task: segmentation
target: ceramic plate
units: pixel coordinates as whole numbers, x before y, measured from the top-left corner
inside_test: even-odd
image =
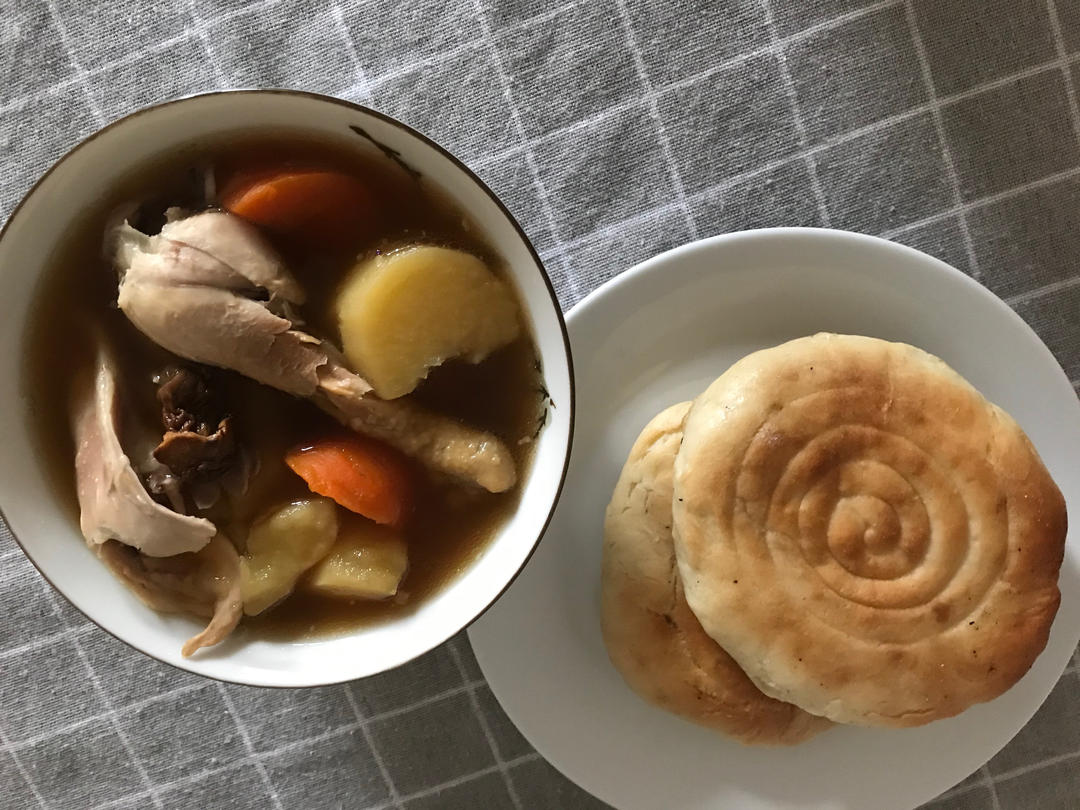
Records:
[[[737,359],[755,350],[819,331],[863,334],[911,343],[942,357],[992,400],[1013,414],[1030,436],[1071,505],[1080,503],[1080,404],[1066,376],[1034,332],[1002,302],[971,279],[931,257],[876,238],[825,230],[779,229],[732,234],[698,242],[658,256],[609,282],[575,307],[568,317],[578,390],[577,429],[569,476],[555,518],[531,563],[503,598],[469,631],[478,660],[498,700],[529,741],[565,775],[593,794],[623,810],[706,808],[911,808],[936,796],[985,763],[1031,718],[1066,666],[1080,636],[1080,543],[1072,531],[1061,576],[1062,602],[1047,647],[1028,674],[1004,696],[953,718],[910,730],[839,727],[791,750],[744,747],[646,704],[626,687],[605,656],[598,615],[603,512],[628,451],[639,430],[663,407],[693,397]]]

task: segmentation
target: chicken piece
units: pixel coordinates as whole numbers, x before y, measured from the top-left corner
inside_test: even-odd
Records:
[[[150,557],[163,557],[200,550],[209,543],[217,529],[209,520],[179,514],[154,501],[142,484],[122,446],[119,434],[119,399],[117,391],[115,363],[102,339],[98,338],[94,370],[75,381],[71,406],[71,421],[76,450],[75,463],[77,493],[80,510],[80,526],[87,543],[93,547],[112,539],[137,549]]]
[[[407,455],[418,459],[430,468],[477,484],[490,492],[502,492],[512,487],[516,481],[516,470],[513,458],[505,444],[492,434],[472,428],[452,419],[435,414],[404,398],[384,401],[373,394],[357,396],[348,383],[326,375],[314,401],[320,408],[354,431],[384,441]]]
[[[304,302],[304,291],[292,277],[271,245],[262,237],[257,228],[242,218],[219,211],[208,211],[197,215],[170,222],[163,227],[160,236],[168,240],[188,246],[215,258],[248,280],[253,286],[267,290],[272,296],[298,305]]]
[[[144,604],[156,611],[192,615],[211,618],[206,628],[185,643],[180,652],[187,658],[200,648],[215,645],[223,640],[233,631],[243,614],[241,597],[240,558],[231,542],[219,532],[201,551],[164,558],[149,557],[114,541],[108,541],[96,547],[97,554],[116,576],[126,583]]]
[[[318,385],[317,369],[327,361],[319,340],[293,329],[291,321],[270,311],[267,302],[245,297],[259,292],[238,272],[202,251],[159,237],[144,238],[141,246],[123,236],[117,258],[130,258],[119,285],[118,305],[137,328],[165,349],[193,361],[235,370],[257,381],[298,396],[311,396]]]
[[[231,215],[211,211],[167,225],[161,235],[150,237],[122,226],[115,256],[120,267],[119,306],[133,324],[162,347],[189,360],[234,370],[259,382],[297,396],[309,398],[349,428],[385,441],[434,469],[473,482],[493,492],[508,490],[516,481],[515,463],[506,445],[493,434],[467,426],[400,399],[391,402],[379,399],[365,380],[347,369],[337,348],[298,329],[286,314],[272,311],[278,294],[299,297],[293,282],[279,262],[277,272],[264,265],[257,271],[236,268],[192,244],[216,250],[214,239],[227,232],[231,239],[263,240],[249,227],[226,232],[220,219]],[[246,250],[231,245],[229,255],[262,255],[262,248]],[[187,242],[174,242],[169,235],[181,234]],[[257,300],[260,290],[249,286],[256,283],[268,300]],[[216,235],[212,238],[199,234],[202,227]]]

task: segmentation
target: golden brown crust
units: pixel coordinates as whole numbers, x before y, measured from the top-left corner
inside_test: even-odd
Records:
[[[723,645],[764,692],[840,722],[874,725],[913,726],[950,716],[1003,693],[1026,672],[1044,647],[1060,600],[1057,582],[1066,532],[1065,501],[1027,438],[1008,414],[990,403],[941,360],[911,346],[861,337],[821,334],[750,355],[732,367],[697,400],[686,419],[684,442],[675,464],[675,545],[687,600],[709,635]]]
[[[602,586],[602,630],[610,658],[628,684],[650,702],[703,725],[725,732],[745,743],[790,744],[800,742],[832,724],[762,694],[724,651],[704,633],[685,601],[676,574],[671,529],[672,467],[681,437],[681,423],[690,403],[669,407],[650,422],[634,444],[606,512]]]

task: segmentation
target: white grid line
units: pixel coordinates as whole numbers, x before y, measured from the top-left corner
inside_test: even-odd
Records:
[[[881,0],[878,2],[872,3],[817,23],[806,28],[801,29],[785,38],[785,42],[794,42],[827,32],[846,24],[877,13],[900,6],[903,0]],[[782,0],[782,2],[790,2],[790,0]]]
[[[474,680],[462,683],[425,697],[413,703],[378,713],[368,718],[367,722],[381,721],[405,714],[418,707],[424,707],[460,694],[485,683],[483,680]]]
[[[985,783],[985,779],[980,778],[979,781],[964,785],[957,784],[932,799],[931,802],[935,802],[942,799],[950,799],[967,794],[975,790],[987,787]],[[981,769],[971,773],[968,778],[975,773],[981,773]]]
[[[985,785],[989,788],[991,805],[992,810],[1001,810],[1000,800],[994,783],[994,779],[989,769],[988,762],[980,769],[983,775]]]
[[[500,771],[499,765],[493,765],[447,781],[431,787],[414,792],[403,797],[404,801],[409,802],[437,795],[449,789],[469,783]],[[540,759],[540,755],[534,752],[517,757],[504,763],[506,769],[510,770],[520,765]],[[387,810],[388,805],[384,804],[367,809],[370,810]]]
[[[238,769],[251,764],[251,759],[241,758],[230,762],[224,765],[206,769],[172,780],[161,783],[156,787],[160,793],[165,794],[171,791],[202,780]],[[110,800],[94,806],[91,810],[108,810],[120,804],[144,798],[148,795],[146,790],[133,794]]]
[[[247,755],[247,760],[251,761],[268,791],[273,805],[278,810],[284,810],[283,806],[267,770],[261,759],[257,757],[249,732],[242,720],[224,684],[217,682],[216,687],[236,727]]]
[[[1048,185],[1052,183],[1074,178],[1080,174],[1080,166],[1015,188],[979,200],[975,200],[969,203],[959,203],[947,210],[934,215],[916,223],[911,223],[894,230],[896,234],[904,233],[919,227],[953,216],[960,218],[965,216],[967,212],[974,210],[979,207],[1010,198],[1026,191]],[[1070,64],[1074,63],[1080,58],[1080,54],[1066,56],[1063,52],[1060,40],[1060,30],[1056,29],[1055,34],[1059,39],[1058,44],[1059,58],[1048,65],[1038,66],[1021,71],[1010,77],[1005,77],[986,84],[967,93],[959,94],[951,99],[938,99],[938,111],[940,115],[940,106],[960,97],[972,95],[978,92],[984,92],[990,89],[1007,85],[1026,76],[1032,76],[1058,67],[1066,73],[1066,86],[1068,90],[1074,129],[1078,127],[1078,122],[1076,110],[1075,89],[1072,85],[1071,76],[1068,69]],[[192,31],[186,31],[181,35],[170,39],[167,43],[163,42],[135,54],[128,54],[121,58],[99,68],[94,71],[87,71],[77,68],[80,72],[74,77],[40,92],[32,97],[37,98],[41,97],[48,98],[54,97],[59,90],[68,88],[77,84],[81,84],[94,110],[94,100],[90,94],[89,87],[86,82],[87,77],[120,64],[124,64],[137,60],[142,55],[159,51],[183,41],[190,39],[193,35]],[[883,9],[900,5],[898,1],[894,0],[890,2],[881,2],[835,19],[821,23],[786,39],[791,40],[800,39],[831,28],[841,24],[849,19],[862,16]],[[495,766],[459,779],[404,797],[408,799],[420,798],[425,795],[431,795],[454,785],[463,783],[497,771],[499,766]],[[1023,293],[1013,298],[1020,301],[1027,300],[1072,286],[1072,284],[1057,282],[1027,293]],[[999,776],[997,781],[1010,777],[1019,773],[1044,767],[1058,761],[1070,760],[1080,755],[1080,754],[1067,754],[1024,769],[1017,769],[1017,773],[1012,772]],[[543,138],[530,141],[526,137],[523,127],[521,133],[523,144],[508,150],[503,154],[516,154],[520,152],[531,152],[536,143],[542,142]],[[551,9],[536,17],[519,23],[515,23],[513,27],[526,27],[533,24],[542,17],[549,18],[561,10],[576,5],[572,3],[554,9]],[[605,228],[580,237],[572,243],[567,243],[560,241],[552,226],[552,231],[556,241],[556,250],[562,253],[565,259],[566,245],[589,240]],[[272,0],[268,2],[259,3],[222,15],[222,18],[229,18],[252,12],[253,8],[275,5],[279,0]],[[726,185],[730,186],[737,182],[743,182],[761,174],[763,170],[759,169],[745,174],[736,180],[730,178],[722,183],[718,184],[712,190],[722,189]],[[895,117],[887,123],[891,125],[899,120],[904,120],[923,113],[932,111],[932,105],[924,105],[919,109],[906,112],[900,117]],[[814,151],[804,150],[800,154],[794,155],[779,162],[778,165],[783,165],[800,159],[813,160]],[[204,774],[221,772],[239,767],[252,760],[243,759],[224,767],[203,772]],[[654,97],[651,101],[648,97],[644,100],[639,99],[624,105],[618,105],[618,109],[624,109],[650,103],[655,106],[656,102]],[[513,767],[521,762],[535,760],[538,755],[529,755],[506,763],[507,767]],[[426,704],[426,700],[412,706],[403,707],[395,712],[388,713],[390,715],[410,711]],[[501,30],[492,34],[489,29],[488,38],[494,50],[494,41],[504,34],[506,30]],[[590,117],[594,120],[599,119],[616,111],[616,106]],[[194,31],[194,36],[198,36],[206,42],[205,29],[196,24]],[[40,804],[45,805],[32,781],[27,778],[27,782]],[[637,214],[623,222],[640,221],[653,212],[646,212],[642,214]],[[20,553],[16,550],[0,556],[0,562],[5,562],[11,557],[16,556]],[[466,685],[465,689],[470,692],[470,696],[475,696],[475,690],[482,681],[470,686]],[[174,692],[154,697],[148,700],[164,699],[172,695],[186,690],[182,689]],[[465,47],[479,48],[484,45],[484,39],[473,43],[467,43]],[[52,14],[56,19],[55,0],[47,0]],[[667,205],[652,210],[655,211],[662,210],[667,211],[675,209],[676,205]],[[993,778],[984,767],[985,776],[990,782],[990,788],[993,789]],[[1052,20],[1056,10],[1053,0],[1048,0],[1048,6],[1052,11]],[[21,102],[17,98],[16,101],[0,107],[0,111],[7,109],[12,105]],[[362,714],[357,713],[357,718],[361,728],[366,725],[362,718]],[[197,779],[201,775],[197,774],[184,780],[177,780],[185,782]],[[749,55],[744,55],[736,61],[741,62],[753,57]],[[673,86],[656,91],[656,93],[670,92]],[[499,69],[502,79],[506,82],[506,77],[500,64]],[[143,702],[141,701],[122,709],[126,711]],[[570,127],[564,128],[564,132],[580,125],[580,121]],[[4,732],[0,728],[0,742],[7,742],[2,736]],[[760,53],[773,52],[771,48],[761,49]],[[684,80],[684,82],[696,81],[700,76]],[[15,754],[10,745],[5,744],[5,748],[11,750],[14,758]],[[31,645],[21,645],[17,650],[23,650]],[[270,752],[255,758],[260,759],[264,756],[268,756],[275,752]],[[1080,380],[1073,383],[1074,387],[1080,387]],[[554,133],[548,133],[544,138],[551,137],[559,132]],[[708,189],[704,192],[698,192],[698,197],[710,191]],[[84,724],[99,718],[91,718],[83,722]],[[89,625],[85,625],[78,630],[89,629]],[[64,634],[55,634],[54,641]],[[131,796],[124,798],[118,801],[130,800]],[[213,62],[213,57],[208,48],[208,54]],[[12,651],[2,651],[1,656]],[[355,55],[355,44],[351,54]],[[380,805],[385,808],[393,805]],[[409,70],[416,69],[414,64]],[[363,83],[358,83],[357,87],[361,87]],[[150,795],[145,792],[138,795]],[[25,771],[20,765],[20,772]],[[478,8],[478,12],[482,17],[482,13]],[[32,96],[24,96],[24,100]],[[1078,137],[1080,137],[1080,129],[1078,129]],[[946,146],[943,138],[942,140],[943,146]],[[441,695],[432,699],[440,699]],[[354,713],[358,707],[354,705]],[[461,48],[453,49],[460,52]],[[15,765],[19,765],[17,758]],[[214,68],[218,69],[215,63]],[[358,65],[358,61],[353,62]],[[688,204],[684,200],[684,205]],[[453,693],[458,693],[459,689]],[[373,745],[371,750],[375,750]],[[722,69],[718,67],[713,69]]]
[[[29,748],[54,737],[69,734],[95,722],[104,721],[108,719],[107,711],[102,713],[83,718],[38,734],[32,735],[11,743],[12,750],[21,750]],[[132,702],[115,710],[118,716],[122,716],[151,704],[205,689],[210,688],[210,682],[205,682],[181,687]]]
[[[926,114],[932,113],[933,104],[925,103],[905,111],[823,140],[808,149],[768,162],[750,170],[728,177],[713,185],[693,193],[688,198],[691,203],[699,202],[711,196],[723,193],[732,187],[822,152]],[[892,239],[903,234],[980,208],[1047,185],[1076,176],[1080,171],[1078,166],[990,195],[951,206],[941,211],[882,233],[883,238]],[[561,243],[564,251],[600,241],[608,236],[669,213],[676,208],[675,203],[665,203]],[[1054,61],[1018,72],[939,99],[937,104],[945,106],[977,96],[1027,77],[1055,69],[1059,62]],[[594,121],[642,102],[617,105],[590,117]],[[542,142],[546,139],[576,129],[579,122],[543,136],[533,142]],[[505,157],[505,152],[478,162],[480,166]],[[1080,62],[1080,53],[1070,59]],[[543,255],[550,257],[555,253],[550,250]]]
[[[942,108],[1060,68],[1061,60],[1055,59],[1048,62],[1022,69],[1002,77],[985,82],[969,89],[938,98],[938,103]],[[562,127],[550,131],[532,140],[532,144],[542,144],[554,139],[589,129],[595,124],[631,109],[642,107],[647,100],[640,98],[620,102]],[[825,146],[847,141],[853,137],[902,122],[920,114],[931,112],[934,104],[927,102],[852,130],[825,138],[811,149],[817,152]],[[657,96],[662,96],[694,83],[713,73],[737,67],[750,59],[773,54],[774,46],[770,45],[732,58],[699,73],[656,89]],[[499,152],[486,155],[473,164],[478,167],[521,153],[524,147],[516,145]],[[1080,52],[1067,57],[1068,64],[1080,62]],[[795,37],[779,40],[780,47],[786,47]]]
[[[248,5],[197,23],[192,29],[136,51],[128,53],[85,72],[88,79],[174,46],[230,20],[278,5],[282,0],[258,0]],[[1009,85],[1018,80],[1080,62],[1080,52],[1031,67],[941,99],[943,105],[987,91]],[[784,47],[816,34],[825,32],[879,11],[900,6],[904,0],[886,0],[840,15],[779,39],[777,45]],[[715,73],[737,67],[752,59],[774,53],[776,45],[770,44],[716,63],[697,73],[655,89],[658,96],[689,86]],[[389,81],[439,63],[454,56],[483,47],[487,43],[482,39],[475,39],[411,63],[406,67],[392,70],[369,81],[373,89]],[[532,145],[543,143],[555,137],[584,129],[608,116],[645,105],[649,99],[643,97],[618,103],[581,119],[532,139]],[[0,114],[19,109],[29,103],[51,97],[77,83],[79,77],[73,76],[42,89],[13,99],[0,106]],[[568,2],[502,28],[492,34],[495,41],[516,30],[526,30],[567,10],[576,7],[576,3]],[[524,152],[525,143],[487,155],[474,162],[474,168]]]
[[[674,202],[668,202],[629,216],[616,222],[610,223],[562,244],[565,250],[572,250],[582,246],[594,244],[621,233],[627,233],[639,225],[661,218],[678,210],[678,204]],[[688,198],[692,201],[700,199],[706,191],[723,190],[728,184],[718,184],[704,191],[696,192]],[[544,255],[551,255],[554,251],[549,249]],[[791,161],[785,160],[784,165]]]
[[[433,67],[470,51],[482,49],[489,43],[483,34],[479,37],[466,40],[446,50],[435,53],[390,70],[376,77],[373,82],[373,86],[381,86],[391,81],[427,68]],[[567,2],[548,9],[534,16],[519,20],[490,33],[491,40],[497,41],[517,31],[527,31],[546,22],[563,13],[578,7],[578,2]]]
[[[493,756],[515,810],[524,810],[523,806],[509,773],[507,764],[503,757],[480,704],[476,692],[479,684],[475,683],[467,691],[470,704]],[[461,639],[451,641],[446,647],[461,678],[463,683],[467,683],[469,679],[461,654],[457,646]]]
[[[1043,297],[1049,294],[1063,291],[1080,285],[1080,276],[1076,276],[1050,283],[1004,298],[1005,303],[1012,307]]]
[[[477,38],[467,40],[447,49],[410,62],[405,65],[390,70],[375,77],[370,84],[374,89],[400,78],[443,63],[466,53],[484,48],[489,42],[483,35]],[[579,7],[577,2],[568,2],[548,9],[536,15],[510,24],[490,33],[491,40],[497,41],[516,31],[525,31],[544,23],[564,12]]]
[[[137,755],[126,733],[119,722],[119,717],[106,691],[103,687],[77,635],[72,635],[71,641],[87,675],[92,688],[106,710],[100,717],[108,721],[126,753],[132,766],[146,788],[153,805],[162,809],[163,805],[149,774],[141,760]],[[42,589],[56,616],[60,616],[59,597],[54,592],[51,585],[42,578],[38,578]]]
[[[92,686],[107,710],[106,715],[130,760],[136,772],[148,791],[152,804],[158,808],[163,808],[163,804],[149,773],[136,753],[127,734],[120,724],[116,710],[113,708],[111,700],[104,689],[79,640],[76,637],[73,641],[77,654],[85,668]]]
[[[336,0],[331,4],[330,12],[343,42],[346,53],[353,67],[358,82],[354,87],[362,99],[369,103],[372,99],[372,87],[363,68],[352,34],[345,21],[343,12]]]
[[[385,711],[365,718],[350,690],[351,684],[346,685],[346,696],[358,722],[345,724],[313,736],[281,745],[269,751],[257,752],[219,767],[209,769],[156,785],[160,794],[177,786],[262,760],[300,749],[363,729],[371,722],[391,719],[466,692],[474,692],[487,683],[483,680],[470,680],[464,683],[424,698],[414,703]],[[17,752],[52,738],[72,733],[94,722],[106,719],[106,714],[93,716],[13,743],[0,729],[0,745],[17,759]],[[151,704],[193,692],[209,689],[216,685],[210,682],[200,682],[132,702],[117,710],[117,714],[127,714]],[[1079,757],[1079,752],[1066,754],[1031,766],[1026,766],[1002,774],[995,778],[997,782],[1049,765]],[[537,754],[530,754],[503,762],[508,770],[520,763],[538,758]],[[404,796],[398,795],[388,804],[378,806],[387,808],[394,807],[401,801],[419,798],[418,793]],[[972,785],[947,791],[948,795],[959,794],[983,785],[981,781]],[[458,784],[460,780],[453,780],[453,784],[446,783],[426,790],[433,792]],[[457,666],[461,655],[451,645],[447,647]],[[98,806],[98,810],[132,798],[128,796]],[[477,777],[500,770],[497,765],[471,776]],[[1079,674],[1076,665],[1066,668],[1062,675]],[[1073,383],[1074,387],[1080,387],[1079,379]],[[147,795],[145,790],[135,796]],[[369,742],[374,753],[378,750]]]
[[[216,768],[209,768],[160,784],[157,789],[165,794],[184,786],[239,769],[252,763],[245,759],[238,759]],[[498,771],[498,767],[493,765],[477,771],[424,788],[402,797],[402,801],[413,801],[437,795],[450,788],[469,783]],[[95,806],[91,810],[107,810],[124,802],[146,797],[146,791],[109,800]],[[507,767],[512,769],[541,758],[538,753],[530,753],[508,760]],[[367,808],[364,810],[391,810],[394,806],[387,801]],[[270,752],[260,756],[269,756],[277,752]]]
[[[879,237],[891,240],[915,230],[1010,199],[1028,192],[1080,177],[1080,165],[980,198],[947,208],[923,218],[880,233]],[[589,232],[563,244],[563,248],[569,250],[600,241],[609,235],[630,229],[641,223],[671,212],[676,207],[674,203],[666,203]],[[774,171],[802,159],[802,154],[795,154],[766,163],[759,167],[728,178],[714,185],[694,193],[689,198],[691,202],[696,202],[767,173]],[[889,119],[880,121],[821,143],[806,151],[819,152],[929,111],[925,105]]]
[[[490,51],[492,61],[495,68],[502,95],[507,105],[511,121],[524,145],[524,161],[537,194],[542,214],[555,242],[557,254],[560,257],[567,280],[573,294],[578,295],[578,286],[573,274],[569,272],[569,262],[559,232],[557,221],[544,184],[540,175],[533,147],[526,132],[519,110],[513,99],[510,82],[480,0],[472,1],[484,42]]]
[[[362,720],[343,724],[315,735],[298,740],[282,744],[269,751],[255,752],[253,758],[264,759],[313,745],[360,730],[362,726],[370,727],[371,723],[379,722],[409,713],[476,688],[486,682],[479,680],[456,686],[428,696],[410,704],[365,717],[361,714]]]
[[[219,88],[227,86],[227,79],[215,56],[214,52],[193,0],[184,0],[194,28],[184,33],[188,36],[194,35],[199,41],[215,76],[215,86]]]
[[[258,0],[248,5],[199,22],[190,30],[124,55],[85,72],[85,77],[90,78],[174,46],[230,20],[258,12],[279,4],[282,0]],[[900,6],[904,0],[885,0],[835,17],[789,35],[779,40],[778,44],[783,47],[882,10]],[[1050,61],[983,84],[974,90],[962,92],[941,100],[942,104],[1011,84],[1015,81],[1080,62],[1080,52]],[[774,45],[770,44],[717,63],[698,73],[656,89],[657,96],[683,88],[718,72],[739,66],[749,60],[774,53]],[[485,43],[483,39],[471,40],[376,77],[370,84],[375,87],[424,67],[430,67],[456,55],[482,47]],[[542,143],[554,136],[573,132],[612,114],[643,105],[648,99],[639,98],[617,104],[532,140],[533,145]],[[80,81],[79,76],[72,76],[41,90],[26,94],[0,105],[0,114],[19,109],[28,103],[52,97]],[[497,40],[516,30],[526,30],[576,6],[575,2],[569,2],[501,28],[491,35]],[[482,166],[493,160],[502,159],[524,151],[523,144],[484,157],[474,165]]]
[[[10,743],[9,750],[14,751],[25,750],[59,736],[73,733],[94,723],[108,721],[107,713],[102,713],[79,719],[53,729],[26,737]]]
[[[511,33],[519,31],[526,31],[550,21],[564,13],[581,7],[585,3],[571,1],[553,6],[538,14],[519,20],[504,25],[497,30],[491,29],[491,36],[498,40]],[[483,37],[478,41],[483,41]]]
[[[406,706],[373,715],[360,722],[349,723],[307,738],[283,744],[268,751],[256,752],[247,757],[158,784],[156,789],[163,794],[178,787],[251,764],[258,768],[263,760],[305,748],[324,741],[349,734],[372,722],[391,718],[477,687],[485,683],[481,680],[475,680]],[[499,766],[493,765],[480,771],[442,783],[438,785],[399,797],[397,802],[404,802],[424,797],[497,771]],[[124,801],[148,795],[146,790],[132,795],[109,801],[97,806],[94,810],[103,810]],[[508,769],[539,758],[539,754],[531,753],[504,762]],[[393,800],[368,809],[373,810],[391,810],[396,804]],[[98,718],[80,721],[84,725]],[[203,684],[206,689],[212,684]]]
[[[978,199],[945,209],[935,214],[882,233],[881,237],[889,239],[962,213],[967,213],[1008,200],[1026,193],[1080,177],[1080,166],[1076,166]]]
[[[735,69],[752,60],[775,54],[778,47],[784,47],[801,39],[807,32],[799,32],[770,44],[739,54],[714,64],[699,72],[667,84],[652,91],[656,99],[693,85],[715,74]],[[561,137],[588,130],[598,123],[632,109],[647,107],[651,99],[650,94],[619,102],[568,124],[549,131],[533,139],[532,144],[542,144]],[[478,162],[479,167],[523,151],[524,146],[513,146],[501,152],[485,156]],[[865,16],[865,9],[837,18],[836,26],[850,19]],[[816,26],[817,31],[833,27],[832,23]],[[886,7],[897,4],[899,0],[891,0],[881,6]]]
[[[56,6],[56,0],[45,0],[47,6],[61,43],[74,71],[75,81],[82,89],[92,115],[98,126],[102,126],[106,121],[87,81],[87,72],[76,57],[64,24]]]
[[[825,194],[821,185],[815,155],[809,151],[809,138],[798,100],[797,92],[787,62],[786,52],[778,33],[770,0],[761,0],[761,6],[764,12],[766,25],[778,65],[785,95],[788,101],[795,130],[799,145],[804,154],[804,161],[822,226],[830,227],[831,221],[828,211]]]
[[[258,0],[249,5],[226,12],[207,20],[197,20],[194,25],[178,34],[103,63],[89,70],[83,70],[82,74],[75,72],[69,77],[58,81],[43,89],[21,95],[0,105],[0,115],[21,109],[28,104],[53,97],[59,93],[89,79],[98,77],[116,68],[130,64],[183,43],[213,28],[238,17],[254,13],[279,4],[282,0]]]
[[[1049,757],[1036,763],[1018,767],[1002,773],[991,778],[998,783],[1005,781],[1055,765],[1075,760],[1080,759],[1080,751],[1075,751]]]
[[[675,162],[671,142],[660,114],[657,95],[647,71],[641,51],[633,30],[631,19],[624,0],[615,0],[623,31],[644,93],[649,114],[655,124],[660,151],[665,163],[679,209],[682,213],[691,240],[698,239],[698,229],[687,199],[684,184]]]
[[[346,699],[357,721],[359,727],[372,754],[373,759],[387,789],[391,806],[399,810],[402,806],[399,792],[371,733],[366,720],[352,691],[352,683],[345,683],[343,689]]]
[[[1060,21],[1060,17],[1057,9],[1056,0],[1046,0],[1050,27],[1058,58],[1058,63],[1062,72],[1071,122],[1078,144],[1080,144],[1080,104],[1078,104],[1077,93],[1073,79]]]
[[[487,44],[481,39],[466,41],[443,51],[438,52],[380,74],[371,80],[371,91],[375,92],[388,83],[409,75],[440,65],[444,62],[473,51],[481,50]]]
[[[28,788],[42,810],[48,810],[48,806],[33,780],[29,772],[23,764],[4,729],[2,724],[0,724],[0,747],[9,753],[16,767]]]
[[[904,9],[908,27],[915,50],[924,86],[929,100],[932,119],[942,151],[942,156],[947,176],[953,195],[954,204],[958,206],[963,203],[961,187],[942,112],[942,105],[937,96],[926,47],[919,30],[913,0],[905,0]],[[966,215],[962,212],[957,216],[963,244],[973,278],[978,279],[982,276]]]
[[[64,640],[69,640],[78,635],[84,635],[88,633],[95,627],[91,624],[84,624],[76,627],[69,627],[48,635],[35,638],[28,642],[8,648],[0,650],[0,660],[22,654],[31,653],[37,650],[60,642]]]

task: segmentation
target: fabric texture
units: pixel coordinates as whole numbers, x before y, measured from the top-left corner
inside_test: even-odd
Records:
[[[64,152],[103,124],[149,103],[201,91],[233,87],[292,87],[339,95],[402,119],[446,146],[480,174],[518,217],[543,258],[565,309],[632,264],[669,248],[716,233],[773,225],[824,225],[882,235],[938,256],[1001,295],[1038,331],[1075,382],[1080,374],[1080,4],[1066,0],[580,0],[558,4],[528,0],[127,0],[0,0],[0,216],[6,217],[37,176]],[[398,671],[341,686],[303,691],[257,690],[205,681],[147,659],[95,628],[44,583],[0,525],[0,807],[406,808],[572,809],[604,807],[568,782],[530,748],[497,706],[463,635]],[[1075,659],[1042,709],[1010,746],[931,806],[935,808],[1073,808],[1080,791],[1080,679]]]

